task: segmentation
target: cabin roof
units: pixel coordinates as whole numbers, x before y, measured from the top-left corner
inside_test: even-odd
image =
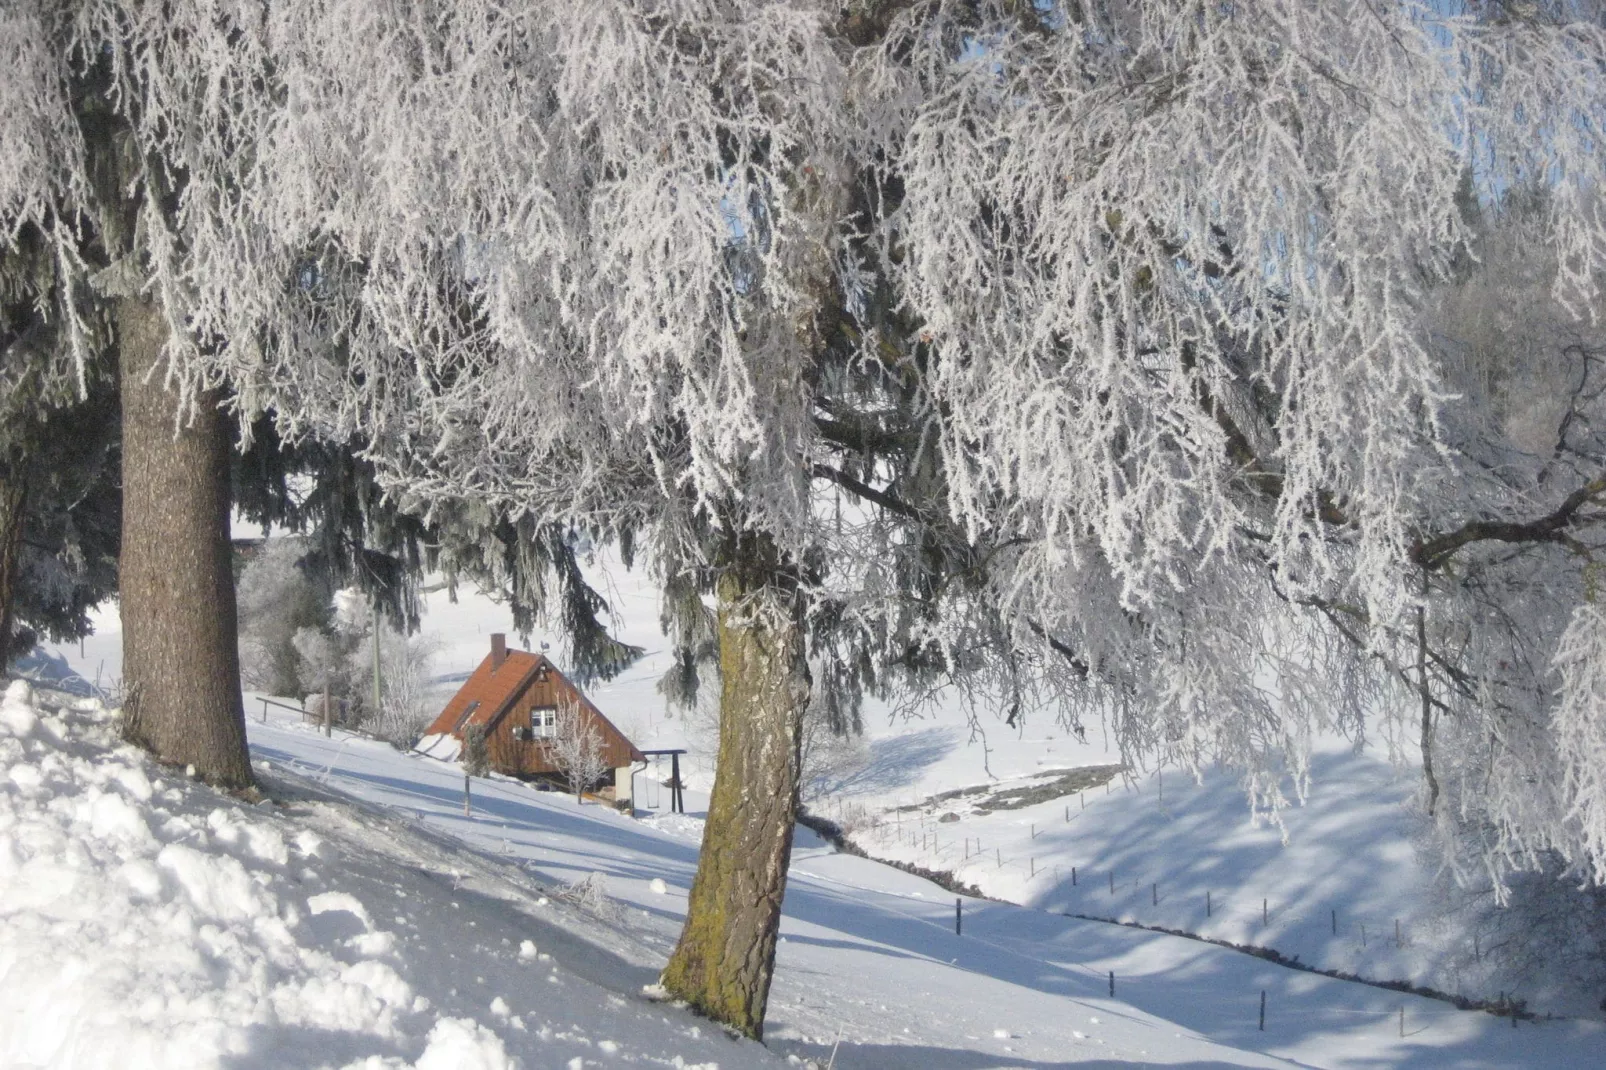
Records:
[[[490,732],[544,669],[557,682],[573,690],[593,718],[608,732],[618,736],[630,749],[634,761],[644,760],[639,750],[545,655],[510,649],[501,654],[498,665],[498,651],[493,648],[464,683],[427,730],[426,735],[449,735],[461,739],[463,730],[472,724],[484,725]]]

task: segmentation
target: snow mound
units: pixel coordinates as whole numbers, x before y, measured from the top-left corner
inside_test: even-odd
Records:
[[[13,683],[0,705],[0,862],[0,1065],[69,1068],[249,1065],[251,1055],[324,1044],[332,1034],[350,1041],[341,1051],[419,1050],[415,1037],[428,1033],[416,1067],[505,1069],[514,1065],[497,1037],[472,1021],[417,1019],[413,987],[389,964],[363,954],[391,946],[374,934],[363,904],[339,891],[303,898],[296,891],[307,871],[289,873],[290,849],[280,828],[205,788],[164,788],[137,751],[117,742],[109,714],[98,708],[64,714],[39,710],[26,683]],[[318,945],[309,917],[334,910],[354,915],[367,940],[347,941],[342,958]],[[392,1053],[350,1061],[351,1066],[406,1067]]]
[[[446,762],[455,762],[458,758],[461,748],[460,741],[452,735],[437,733],[422,737],[414,748],[415,752]]]
[[[518,1065],[506,1052],[499,1038],[479,1024],[467,1019],[443,1018],[435,1025],[428,1038],[428,1047],[416,1064],[416,1070],[513,1070]]]

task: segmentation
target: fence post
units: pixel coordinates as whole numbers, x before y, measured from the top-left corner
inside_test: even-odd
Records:
[[[1113,998],[1115,994],[1115,978],[1113,969],[1109,971],[1109,995]]]
[[[1265,1024],[1266,996],[1266,991],[1262,990],[1260,994],[1259,1023],[1259,1030],[1264,1032]]]
[[[956,936],[962,935],[962,899],[956,896],[955,903],[955,928]]]
[[[1211,918],[1213,913],[1212,906],[1211,893],[1207,888],[1207,918]]]
[[[1336,913],[1336,908],[1331,911],[1332,919],[1332,935],[1336,936],[1337,932]]]
[[[1072,881],[1073,887],[1077,886],[1077,867],[1073,865],[1072,868]]]

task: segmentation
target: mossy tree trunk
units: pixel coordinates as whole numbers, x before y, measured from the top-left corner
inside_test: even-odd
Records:
[[[11,638],[15,623],[17,571],[21,545],[25,499],[25,485],[20,477],[0,469],[0,674],[4,673],[14,652],[11,649]]]
[[[795,593],[775,573],[730,571],[718,583],[718,631],[722,685],[718,766],[684,930],[661,979],[666,989],[701,1012],[756,1039],[761,1036],[774,959],[799,793],[799,751],[802,717],[810,693],[803,632]]]
[[[161,307],[143,295],[119,297],[116,314],[122,390],[124,503],[120,586],[124,657],[124,736],[166,762],[193,766],[202,778],[221,787],[244,788],[253,784],[246,739],[237,650],[237,615],[229,533],[229,439],[216,395],[202,394],[192,418],[175,430],[178,399],[166,386],[161,361],[168,328]]]

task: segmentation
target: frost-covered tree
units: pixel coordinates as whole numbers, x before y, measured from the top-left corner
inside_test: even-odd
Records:
[[[1004,5],[932,4],[899,21],[875,65],[889,109],[874,128],[898,199],[882,217],[890,275],[922,325],[952,518],[998,547],[987,580],[1022,640],[1061,643],[1101,678],[1125,748],[1193,766],[1222,757],[1248,768],[1257,805],[1281,805],[1280,771],[1302,779],[1304,740],[1312,727],[1379,710],[1421,740],[1425,807],[1449,826],[1469,815],[1477,864],[1498,876],[1552,851],[1600,880],[1598,749],[1583,744],[1604,712],[1585,682],[1606,502],[1599,324],[1606,216],[1601,199],[1603,15],[1599,4],[1258,4],[1249,6],[1138,3],[1057,8],[1030,34]]]
[[[120,506],[117,468],[117,400],[105,313],[84,295],[60,284],[61,268],[38,226],[23,226],[0,245],[0,670],[30,645],[27,634],[43,633],[55,639],[77,638],[88,631],[87,608],[104,599],[115,586]]]
[[[328,601],[301,566],[310,549],[303,540],[295,538],[267,538],[247,562],[238,579],[239,643],[242,682],[245,686],[283,696],[304,694],[299,654],[293,639],[303,629],[316,629],[328,623]]]
[[[305,707],[315,712],[328,735],[337,717],[338,704],[349,691],[350,648],[336,634],[322,627],[307,626],[298,629],[291,638],[292,645],[297,655],[297,674],[301,692],[306,695]]]
[[[411,749],[441,710],[442,702],[433,688],[432,664],[441,646],[435,637],[426,635],[409,636],[387,626],[381,625],[382,701],[376,719],[375,732],[401,750]]]
[[[228,442],[215,388],[175,362],[183,343],[210,344],[189,333],[178,295],[191,277],[180,232],[188,162],[170,141],[195,129],[188,121],[176,123],[174,78],[187,79],[206,64],[166,54],[163,45],[208,34],[207,16],[193,9],[169,15],[159,5],[63,2],[6,4],[0,11],[0,50],[8,59],[0,84],[0,239],[6,250],[6,303],[29,302],[75,368],[81,392],[92,356],[105,348],[116,353],[121,404],[122,526],[118,575],[124,639],[124,733],[165,760],[193,766],[208,781],[233,788],[252,785],[239,690],[228,522]],[[27,270],[8,270],[20,258]]]
[[[555,716],[554,733],[548,745],[550,758],[562,773],[579,801],[583,802],[583,792],[595,787],[598,781],[608,770],[600,728],[577,701],[564,701],[559,704]]]

